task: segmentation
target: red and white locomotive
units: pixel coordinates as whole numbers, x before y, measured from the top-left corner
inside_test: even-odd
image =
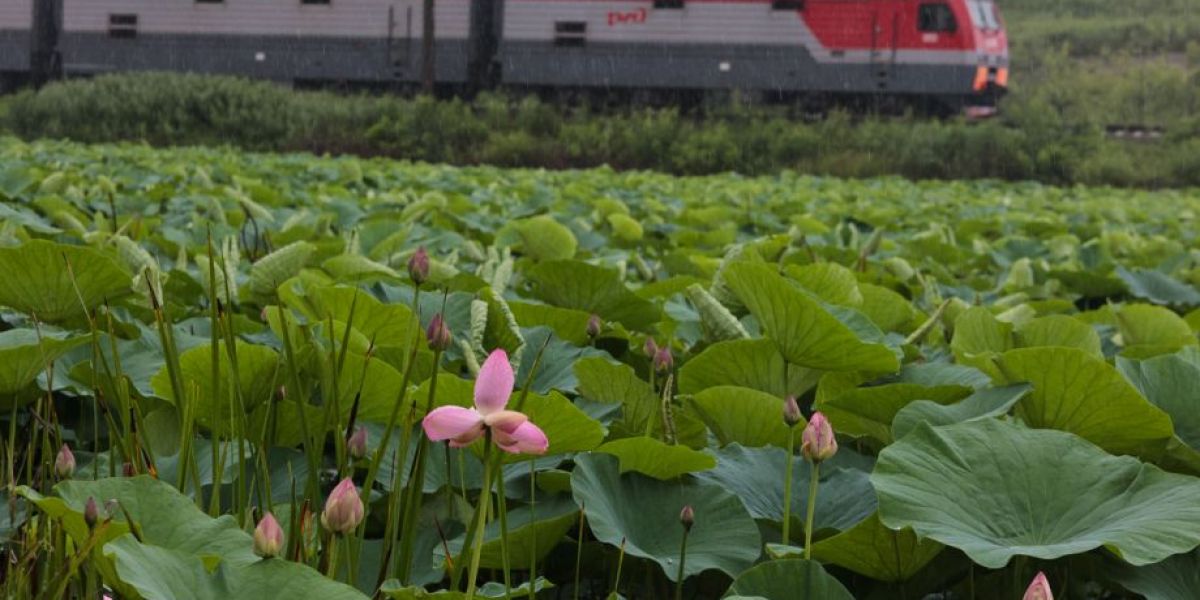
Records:
[[[436,76],[439,86],[478,88],[500,85],[542,89],[707,91],[732,89],[785,96],[887,96],[934,99],[963,106],[988,105],[1008,86],[1008,50],[1005,30],[993,0],[434,0]],[[419,78],[422,48],[423,0],[5,0],[0,3],[0,71],[14,76],[27,70],[36,39],[35,4],[53,13],[56,36],[53,53],[67,75],[126,70],[175,70],[236,74],[295,82],[335,81],[375,84],[414,84]]]

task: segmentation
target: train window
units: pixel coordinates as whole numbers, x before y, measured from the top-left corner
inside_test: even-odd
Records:
[[[110,37],[128,39],[137,37],[138,14],[110,14],[108,32]]]
[[[304,5],[327,5],[331,4],[331,0],[300,0],[300,3]]]
[[[580,21],[555,21],[555,35],[554,42],[556,46],[571,47],[579,47],[585,45],[587,23]]]
[[[680,9],[684,8],[684,0],[655,0],[653,7],[656,9]]]
[[[924,3],[919,6],[918,13],[918,29],[923,32],[943,32],[952,33],[957,30],[957,22],[949,5],[944,3]]]
[[[224,3],[224,0],[193,0],[198,4],[220,4]]]
[[[772,10],[803,10],[804,6],[804,0],[773,0],[772,5]]]

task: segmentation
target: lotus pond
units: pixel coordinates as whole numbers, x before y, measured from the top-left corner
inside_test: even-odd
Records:
[[[1200,241],[1200,194],[962,182],[852,181],[799,176],[682,178],[610,171],[556,172],[446,167],[375,160],[0,140],[0,596],[7,598],[651,598],[1020,599],[1038,572],[1060,598],[1200,599]]]

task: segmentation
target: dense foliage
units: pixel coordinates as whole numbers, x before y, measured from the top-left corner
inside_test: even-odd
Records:
[[[860,177],[894,174],[915,178],[993,178],[1158,187],[1200,185],[1200,143],[1195,138],[1196,122],[1176,117],[1181,107],[1197,105],[1195,85],[1175,68],[1153,69],[1134,64],[1153,84],[1110,74],[1113,60],[1084,70],[1065,56],[1057,62],[1049,55],[1042,70],[1025,75],[1026,87],[1005,105],[1005,118],[984,123],[907,118],[853,118],[837,112],[818,122],[806,123],[782,108],[721,106],[696,115],[673,109],[627,108],[615,112],[555,107],[535,99],[485,95],[472,102],[290,91],[269,83],[226,78],[163,74],[115,75],[58,84],[10,98],[5,125],[24,138],[66,138],[89,142],[143,140],[156,145],[227,144],[251,149],[341,152],[463,164],[560,168],[608,165],[620,169],[648,169],[677,174],[706,174],[730,171],[754,175],[793,169],[805,173]],[[1160,114],[1171,116],[1169,136],[1159,143],[1131,142],[1105,138],[1104,125],[1111,122],[1161,124]]]
[[[1199,198],[1192,194],[1004,184],[822,179],[802,176],[677,178],[641,172],[468,169],[376,160],[1,140],[0,144],[0,421],[3,430],[0,595],[19,598],[106,593],[128,598],[456,598],[467,585],[466,565],[481,568],[479,598],[527,595],[531,579],[543,598],[669,598],[678,580],[687,598],[1016,598],[1040,570],[1061,598],[1200,598],[1200,489]],[[465,449],[427,441],[419,422],[434,407],[496,408],[507,367],[516,370],[509,410],[522,412],[549,440],[541,456],[495,450],[516,432],[491,416]],[[814,409],[827,416],[841,447],[818,471],[796,453]]]

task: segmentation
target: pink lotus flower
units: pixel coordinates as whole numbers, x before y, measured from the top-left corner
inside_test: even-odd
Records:
[[[324,509],[321,515],[321,523],[327,529],[339,534],[347,534],[355,529],[364,517],[364,507],[357,489],[351,478],[347,477],[340,482],[332,491],[327,499]]]
[[[818,463],[828,459],[835,455],[838,449],[833,430],[827,418],[821,412],[815,412],[812,416],[802,434],[801,452],[806,458],[814,463]]]
[[[1053,600],[1053,594],[1049,583],[1044,573],[1038,572],[1023,596],[1023,600]]]
[[[444,406],[434,409],[424,419],[422,425],[429,439],[436,441],[449,440],[450,445],[457,448],[467,446],[483,436],[486,429],[491,431],[493,441],[503,450],[511,453],[544,454],[548,447],[548,440],[543,431],[528,420],[525,414],[505,409],[514,386],[514,375],[505,350],[497,349],[490,354],[481,368],[474,387],[475,408]]]
[[[279,524],[270,512],[266,512],[258,524],[253,535],[253,553],[263,558],[271,558],[279,555],[283,548],[284,542],[284,534]]]

